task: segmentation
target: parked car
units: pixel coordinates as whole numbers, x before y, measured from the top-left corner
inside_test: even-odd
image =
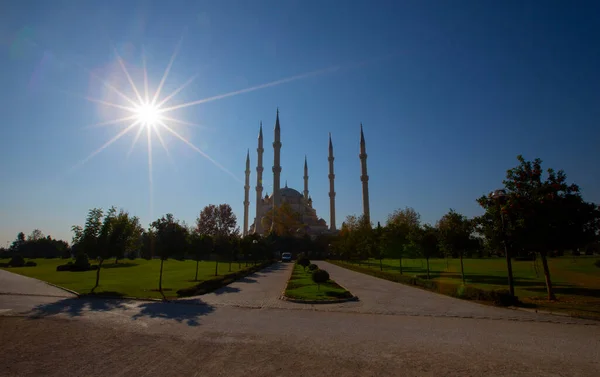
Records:
[[[292,260],[292,254],[288,252],[283,252],[281,256],[281,261],[284,262],[291,262]]]

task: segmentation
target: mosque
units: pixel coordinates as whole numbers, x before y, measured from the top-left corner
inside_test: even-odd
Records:
[[[308,167],[306,157],[304,163],[304,189],[302,193],[286,185],[281,189],[280,180],[282,168],[280,164],[281,148],[281,133],[279,117],[279,110],[277,110],[274,132],[274,160],[272,169],[273,175],[273,194],[263,196],[263,138],[262,121],[259,130],[257,154],[256,215],[253,222],[249,227],[250,156],[248,151],[246,162],[244,194],[244,206],[243,235],[254,234],[265,235],[274,229],[280,217],[285,216],[289,218],[288,224],[292,224],[294,233],[315,236],[322,234],[337,234],[335,212],[335,183],[333,146],[330,132],[329,137],[329,176],[330,219],[329,226],[323,218],[319,218],[313,206],[308,187]],[[367,165],[367,157],[362,123],[360,129],[360,148],[361,176],[363,200],[363,214],[366,219],[370,219]]]

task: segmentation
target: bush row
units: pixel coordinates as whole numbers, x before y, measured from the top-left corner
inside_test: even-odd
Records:
[[[37,266],[36,262],[32,261],[28,261],[26,262],[24,258],[20,255],[14,255],[8,263],[0,263],[0,267],[30,267]]]
[[[518,299],[511,296],[508,290],[486,290],[460,284],[433,281],[419,276],[401,275],[397,273],[382,271],[354,265],[334,260],[328,261],[338,266],[387,280],[404,284],[418,287],[435,292],[460,298],[465,299],[491,302],[499,306],[509,306],[519,304]]]
[[[176,292],[179,297],[185,297],[201,295],[210,292],[227,285],[250,274],[263,269],[267,267],[273,263],[273,261],[268,261],[257,265],[245,268],[241,270],[223,275],[214,277],[208,280],[203,281],[191,287],[184,288],[180,289]]]

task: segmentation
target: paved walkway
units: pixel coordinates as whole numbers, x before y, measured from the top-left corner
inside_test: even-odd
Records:
[[[74,297],[76,296],[64,290],[57,288],[39,280],[0,269],[0,294],[21,295],[49,296],[54,297]]]
[[[332,279],[358,297],[359,301],[324,307],[323,310],[347,311],[375,314],[385,314],[419,316],[497,319],[549,322],[598,324],[597,321],[582,320],[565,316],[542,314],[532,312],[489,306],[455,298],[378,278],[343,268],[327,262],[317,261],[316,263],[319,267],[328,271]]]
[[[222,306],[236,306],[256,308],[271,307],[275,307],[281,302],[279,298],[285,288],[293,267],[293,263],[275,263],[275,264],[262,270],[232,283],[213,292],[204,295],[187,298],[184,300],[197,299],[211,305]]]

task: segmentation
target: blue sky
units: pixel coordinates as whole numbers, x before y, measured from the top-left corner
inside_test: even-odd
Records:
[[[271,192],[272,142],[276,108],[281,109],[283,181],[301,191],[304,154],[308,156],[311,194],[318,214],[328,221],[327,136],[331,131],[335,150],[338,227],[346,216],[362,212],[359,152],[359,124],[363,122],[367,146],[372,220],[383,222],[393,209],[413,206],[426,222],[434,222],[451,207],[470,216],[482,213],[474,199],[500,186],[506,170],[516,164],[516,155],[543,158],[545,166],[565,170],[569,179],[581,185],[586,200],[600,202],[599,180],[600,58],[600,7],[596,2],[532,1],[155,1],[52,2],[23,0],[6,4],[0,17],[0,188],[0,245],[13,240],[18,232],[36,229],[70,241],[70,225],[83,223],[88,208],[116,205],[140,217],[144,225],[168,212],[192,224],[202,208],[209,203],[230,203],[241,224],[245,154],[251,148],[251,219],[254,214],[256,143],[259,121],[263,121],[265,136],[265,191]],[[122,110],[86,100],[85,96],[123,105],[128,105],[98,80],[97,76],[135,98],[117,62],[114,46],[139,88],[143,88],[142,50],[146,56],[150,89],[155,90],[178,42],[182,43],[162,92],[164,97],[196,74],[197,78],[167,104],[172,105],[223,94],[298,75],[330,68],[328,72],[173,111],[170,115],[203,127],[172,124],[174,129],[236,176],[238,181],[172,135],[161,131],[170,159],[155,136],[152,140],[153,182],[150,191],[146,137],[141,137],[130,155],[126,156],[136,132],[126,135],[76,169],[72,168],[126,127],[127,123],[96,127],[87,126],[117,118]]]

